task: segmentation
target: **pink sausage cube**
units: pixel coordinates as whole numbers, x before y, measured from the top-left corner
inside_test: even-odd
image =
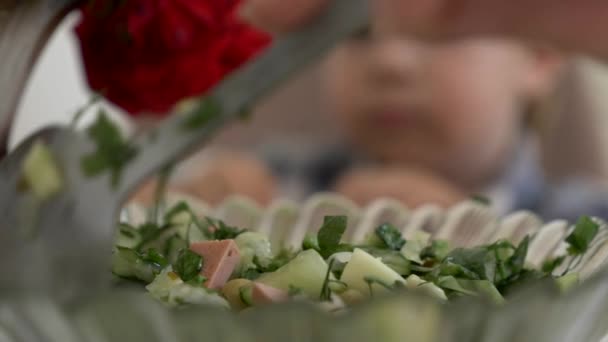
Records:
[[[254,304],[259,305],[275,303],[283,302],[288,300],[289,296],[287,292],[283,290],[272,287],[258,282],[254,282],[252,290],[252,300]]]
[[[204,241],[191,244],[190,249],[195,253],[203,257],[203,268],[200,273],[208,280],[204,285],[211,289],[220,289],[229,279],[240,260],[240,255],[237,244],[232,240],[222,240],[220,241]]]

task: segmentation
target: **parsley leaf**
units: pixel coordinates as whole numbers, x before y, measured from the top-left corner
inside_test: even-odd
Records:
[[[207,278],[200,274],[197,274],[194,278],[188,281],[187,284],[197,287],[202,287],[203,285],[207,280]]]
[[[248,268],[244,270],[243,270],[240,275],[240,278],[251,280],[255,280],[260,277],[261,273],[258,269],[254,268]]]
[[[590,217],[584,216],[577,221],[574,231],[566,238],[566,241],[569,245],[568,252],[572,255],[580,255],[585,253],[589,247],[590,243],[595,237],[598,233],[599,229],[599,225],[593,221]]]
[[[545,261],[542,266],[542,271],[547,274],[550,275],[560,266],[562,265],[566,258],[566,256],[561,256]]]
[[[111,172],[112,183],[115,187],[118,184],[122,170],[137,154],[137,149],[126,141],[123,137],[119,129],[108,117],[104,110],[100,110],[96,122],[87,129],[87,133],[96,145],[96,150],[92,153],[83,157],[81,161],[81,167],[85,175],[89,177],[97,176],[107,171]]]
[[[302,250],[306,250],[313,249],[317,251],[321,250],[320,249],[317,236],[315,235],[309,234],[307,235],[306,235],[302,243]]]
[[[165,222],[171,222],[175,217],[179,215],[179,214],[186,213],[192,216],[195,216],[191,210],[191,209],[188,204],[184,201],[180,201],[166,212],[164,218]]]
[[[155,249],[148,249],[146,252],[141,254],[141,257],[142,261],[147,262],[145,263],[153,264],[161,268],[167,267],[169,263],[167,259]]]
[[[134,249],[139,251],[159,240],[162,234],[172,227],[170,225],[166,225],[160,226],[155,223],[148,222],[141,225],[138,229],[141,239],[141,240]]]
[[[233,239],[241,234],[246,232],[246,229],[240,229],[235,227],[229,226],[220,220],[215,220],[207,217],[206,219],[209,225],[208,232],[208,236],[213,240],[220,240]]]
[[[459,273],[467,279],[476,280],[488,280],[493,281],[496,273],[496,259],[493,253],[486,247],[477,247],[468,249],[460,248],[456,249],[449,253],[443,262],[441,275],[451,275],[455,276]]]
[[[392,250],[400,250],[404,246],[406,242],[403,238],[399,230],[393,226],[389,224],[383,224],[376,229],[375,233],[382,241],[386,247]]]
[[[180,251],[178,258],[176,262],[173,266],[174,271],[177,273],[184,282],[188,282],[196,278],[199,274],[203,267],[203,257],[186,248]]]
[[[440,261],[444,259],[448,254],[450,250],[449,243],[444,240],[433,240],[430,246],[425,247],[420,253],[420,259],[428,261]]]
[[[509,259],[507,263],[511,269],[511,273],[520,273],[524,268],[525,259],[526,259],[528,251],[530,241],[530,237],[526,236],[518,246],[515,250],[513,254]]]
[[[347,245],[341,245],[340,241],[347,227],[347,216],[325,216],[323,225],[318,232],[317,238],[320,254],[326,259],[336,252],[349,249]]]

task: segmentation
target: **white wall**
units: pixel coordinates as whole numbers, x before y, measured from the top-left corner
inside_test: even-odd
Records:
[[[72,32],[74,24],[79,17],[75,14],[68,17],[52,38],[36,66],[25,90],[17,112],[17,117],[13,129],[10,141],[12,147],[34,131],[49,124],[68,123],[76,111],[89,101],[91,96],[81,69],[80,59],[76,37]],[[91,120],[95,111],[90,111],[83,121],[83,125]],[[117,119],[116,111],[109,109]]]

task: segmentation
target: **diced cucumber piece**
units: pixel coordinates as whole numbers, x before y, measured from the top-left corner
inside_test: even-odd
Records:
[[[447,300],[447,297],[444,291],[436,285],[430,282],[425,281],[416,275],[410,275],[406,280],[406,287],[410,289],[419,290],[435,298],[442,300]]]
[[[287,291],[294,287],[302,290],[304,294],[312,298],[319,298],[328,269],[328,265],[318,252],[314,250],[308,250],[300,253],[292,260],[274,272],[261,275],[256,281],[280,289]]]
[[[158,229],[154,234],[148,233],[142,233],[142,240],[145,235],[151,236],[148,241],[144,241],[137,246],[138,250],[145,251],[149,249],[155,249],[159,251],[165,251],[167,248],[168,241],[173,237],[177,235],[177,227],[173,226],[166,226]],[[142,227],[139,231],[141,232]]]
[[[117,247],[114,251],[112,258],[112,271],[116,276],[124,278],[133,278],[142,280],[148,282],[150,282],[154,280],[157,270],[154,266],[143,261],[135,251],[131,249],[121,247]]]
[[[245,304],[247,306],[252,306],[254,305],[253,300],[253,290],[252,286],[244,286],[239,289],[239,294],[241,302]]]
[[[208,239],[198,226],[192,220],[196,219],[191,216],[195,214],[188,211],[184,211],[176,214],[172,216],[170,222],[175,228],[176,232],[181,238],[190,242],[191,243],[203,241]]]
[[[230,304],[232,309],[238,310],[242,310],[250,306],[252,296],[247,297],[245,302],[243,299],[244,295],[240,292],[247,287],[251,288],[252,284],[251,280],[243,279],[234,279],[229,281],[222,287],[221,292],[223,296]]]
[[[177,227],[176,230],[177,234],[184,240],[188,238],[188,230],[189,226],[192,221],[191,214],[188,212],[182,212],[171,217],[169,222],[173,225]]]
[[[193,224],[189,226],[188,233],[188,239],[189,243],[193,243],[197,242],[206,241],[208,240],[208,237],[202,232],[200,228]]]
[[[421,261],[420,255],[422,251],[429,243],[430,238],[430,234],[420,231],[415,233],[414,239],[408,240],[401,250],[401,254],[408,260],[413,261],[419,264],[422,264],[422,259]]]
[[[401,275],[403,276],[411,274],[411,262],[407,259],[398,251],[389,250],[385,249],[372,249],[365,251],[376,258],[379,258],[382,263]]]
[[[167,241],[165,254],[170,264],[174,264],[177,260],[180,251],[188,247],[187,242],[178,236],[176,235],[172,237]]]
[[[568,291],[579,284],[579,275],[576,273],[569,273],[565,275],[556,279],[556,282],[561,292],[566,292]]]
[[[120,224],[117,235],[115,245],[120,247],[131,248],[135,248],[141,241],[141,235],[139,231],[133,227],[129,225],[124,224]]]
[[[443,276],[438,279],[437,284],[442,288],[446,290],[452,291],[457,294],[462,295],[476,296],[477,293],[469,289],[464,288],[458,281],[455,277],[451,276]]]
[[[23,179],[26,185],[36,198],[40,200],[46,200],[60,191],[63,186],[63,180],[58,166],[50,150],[41,142],[35,142],[25,158],[23,165]]]
[[[139,257],[136,252],[130,249],[126,248],[118,248],[114,250],[112,257],[113,261],[112,266],[112,272],[116,275],[121,277],[129,278],[134,276],[134,273],[132,267],[137,261]]]
[[[496,304],[501,305],[505,303],[505,299],[491,282],[487,280],[474,280],[458,279],[458,281],[465,289],[476,292],[478,294],[491,300]]]
[[[341,281],[347,284],[350,289],[354,289],[359,291],[363,294],[370,294],[370,288],[365,279],[372,278],[384,283],[392,285],[398,282],[405,283],[402,276],[386,265],[381,260],[374,257],[361,249],[356,248],[353,253],[350,261],[345,267],[341,277]],[[372,284],[372,290],[375,294],[377,291],[384,292],[389,291],[384,286],[377,284]]]

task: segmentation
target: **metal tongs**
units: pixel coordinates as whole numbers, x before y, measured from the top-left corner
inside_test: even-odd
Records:
[[[366,28],[369,21],[368,0],[334,0],[319,18],[307,27],[276,40],[274,44],[257,58],[227,78],[186,113],[172,115],[156,128],[136,138],[132,143],[138,154],[123,168],[121,181],[113,187],[108,173],[91,179],[84,175],[81,168],[82,158],[96,148],[89,137],[65,127],[50,127],[38,131],[0,162],[0,291],[19,289],[51,291],[56,298],[68,298],[110,283],[110,255],[118,214],[127,198],[142,182],[168,165],[186,156],[207,140],[217,131],[252,106],[295,72],[321,56],[340,41]],[[37,203],[31,193],[20,188],[24,160],[35,142],[43,142],[59,167],[62,184],[61,191],[33,208],[32,203]],[[51,19],[47,24],[57,23],[75,1],[57,0],[14,2],[9,0],[4,15],[10,12],[10,6],[20,7],[25,19],[30,10]],[[31,39],[44,41],[49,34],[43,27],[37,32],[30,26],[21,26],[2,23],[2,0],[0,0],[0,57],[10,56],[8,40],[2,35],[28,33]],[[13,54],[0,63],[17,63],[19,70],[27,75],[35,58],[26,65]],[[0,127],[6,127],[12,116],[2,117],[6,112],[10,113],[11,105],[5,103],[0,112]],[[24,237],[21,227],[24,219],[29,220],[35,231],[33,237]],[[0,90],[8,90],[11,79],[0,73]],[[31,44],[31,54],[34,58],[41,44]]]

